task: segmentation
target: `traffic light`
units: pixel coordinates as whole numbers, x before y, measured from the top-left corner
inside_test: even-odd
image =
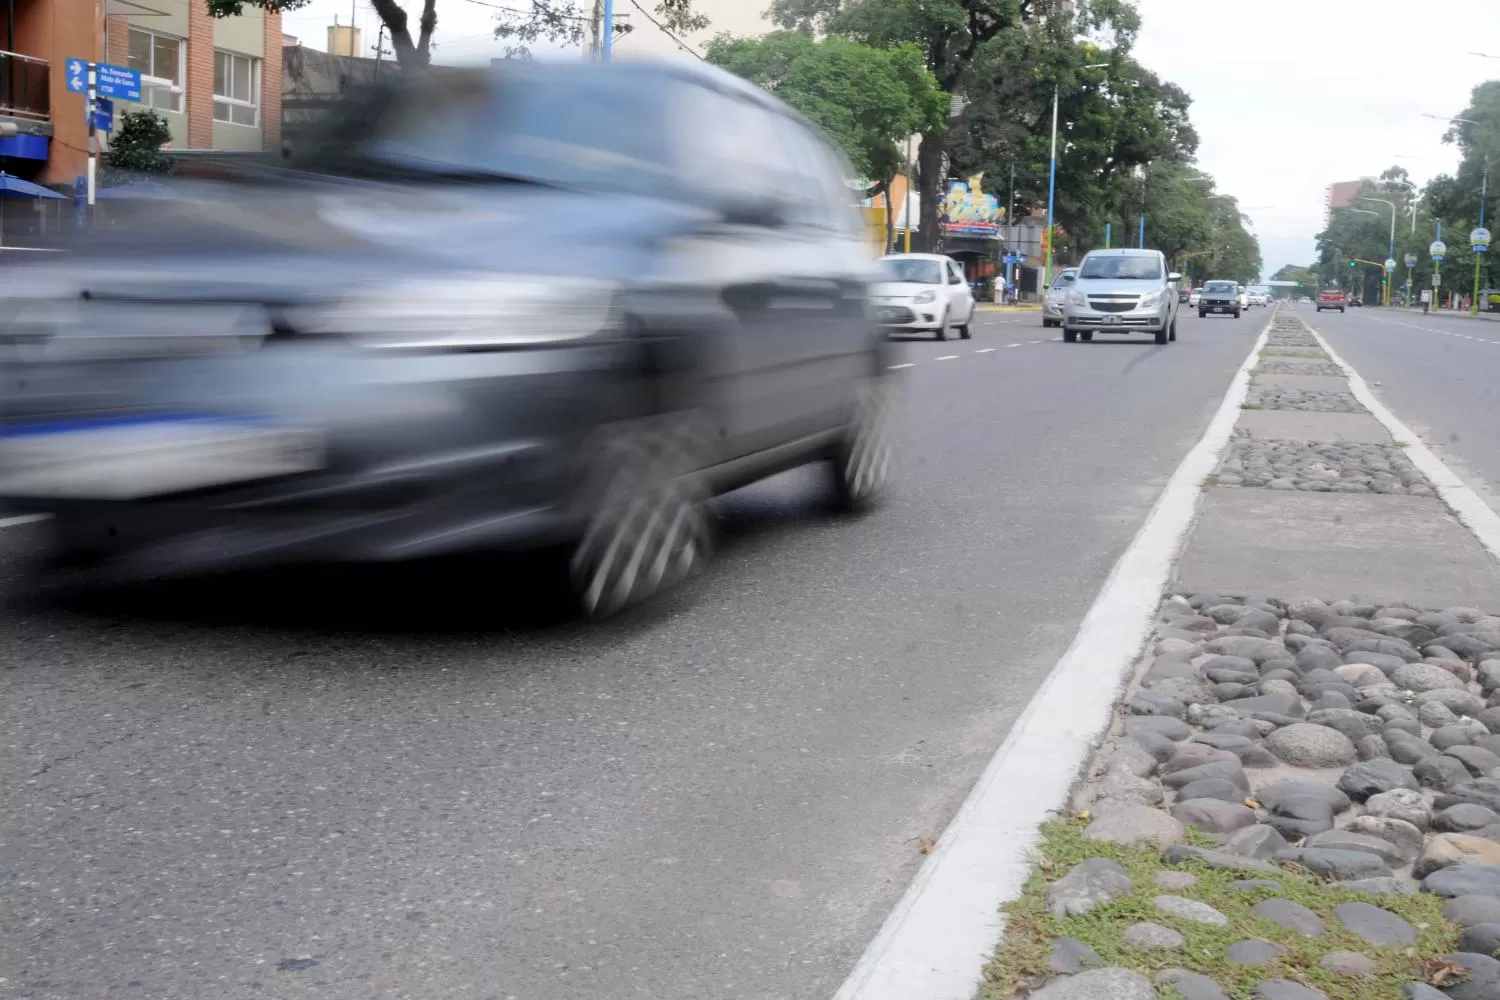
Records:
[[[1356,268],[1358,262],[1351,260],[1348,265],[1351,269]]]

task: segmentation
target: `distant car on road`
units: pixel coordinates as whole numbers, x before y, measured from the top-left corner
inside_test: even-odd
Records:
[[[1125,334],[1139,332],[1152,334],[1157,345],[1175,341],[1178,304],[1175,284],[1182,275],[1168,271],[1165,257],[1160,251],[1116,248],[1090,251],[1082,261],[1073,285],[1067,295],[1063,325],[1065,342],[1092,341],[1094,333]]]
[[[933,333],[937,340],[946,340],[953,330],[963,339],[971,338],[971,324],[976,306],[972,291],[965,279],[961,264],[944,254],[889,254],[879,260],[877,282],[872,290],[872,304],[877,320],[887,333]]]
[[[1327,288],[1319,290],[1317,298],[1316,309],[1319,313],[1327,309],[1335,309],[1341,313],[1345,311],[1347,300],[1344,290],[1337,288]]]
[[[1197,308],[1200,318],[1205,317],[1210,314],[1230,314],[1237,318],[1241,315],[1242,307],[1238,300],[1239,293],[1237,284],[1233,281],[1217,280],[1209,280],[1202,288]]]
[[[1178,288],[1178,300],[1179,304],[1187,304],[1190,300],[1190,291],[1185,288]]]
[[[1260,306],[1264,307],[1269,305],[1269,295],[1265,292],[1260,290],[1252,289],[1247,294],[1247,300],[1249,305],[1254,306]]]
[[[1064,269],[1053,278],[1043,300],[1043,327],[1057,327],[1062,325],[1067,294],[1075,281],[1078,270],[1075,266]]]
[[[1201,298],[1202,287],[1192,289],[1189,295],[1188,304],[1192,307],[1197,307]]]
[[[1250,305],[1248,293],[1243,285],[1237,285],[1236,299],[1241,309],[1248,309]]]

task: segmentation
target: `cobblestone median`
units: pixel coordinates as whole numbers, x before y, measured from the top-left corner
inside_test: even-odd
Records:
[[[1007,906],[1007,930],[984,995],[1052,1000],[1183,998],[1187,1000],[1495,1000],[1500,991],[1500,742],[1500,615],[1462,606],[1429,612],[1408,605],[1199,595],[1168,598],[1140,682],[1124,706],[1117,736],[1106,743],[1074,803],[1075,817],[1048,825],[1037,868],[1022,898]]]
[[[1210,484],[1315,492],[1370,493],[1425,496],[1435,496],[1434,489],[1396,445],[1349,442],[1313,442],[1252,438],[1238,430],[1227,454]]]
[[[1334,377],[1344,377],[1346,373],[1337,365],[1331,362],[1287,357],[1263,357],[1254,369],[1253,374],[1268,374]]]
[[[1351,393],[1344,391],[1302,390],[1267,387],[1253,387],[1245,404],[1247,408],[1294,410],[1321,412],[1367,412]]]

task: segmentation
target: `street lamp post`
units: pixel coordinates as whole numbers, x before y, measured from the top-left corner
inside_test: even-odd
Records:
[[[1052,268],[1057,154],[1057,143],[1060,91],[1060,84],[1055,82],[1052,112],[1049,166],[1049,183],[1046,228],[1045,234],[1046,246],[1045,262],[1042,289],[1050,288],[1050,277]],[[1085,70],[1109,67],[1109,63],[1086,64],[1081,68]]]
[[[1396,219],[1399,210],[1396,203],[1385,199],[1369,197],[1364,197],[1359,200],[1377,202],[1387,205],[1391,210],[1391,220],[1386,271],[1383,281],[1384,291],[1384,305],[1389,306],[1390,290],[1390,280],[1389,276],[1394,267],[1394,249],[1394,238]]]
[[[612,45],[614,30],[613,24],[614,20],[614,9],[613,0],[603,0],[601,57],[603,62],[610,62],[612,55]]]

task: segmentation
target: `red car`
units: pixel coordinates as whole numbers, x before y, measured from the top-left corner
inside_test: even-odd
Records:
[[[1336,309],[1341,313],[1345,312],[1347,300],[1344,290],[1336,289],[1324,289],[1319,291],[1317,299],[1316,309],[1319,313],[1325,309]]]

